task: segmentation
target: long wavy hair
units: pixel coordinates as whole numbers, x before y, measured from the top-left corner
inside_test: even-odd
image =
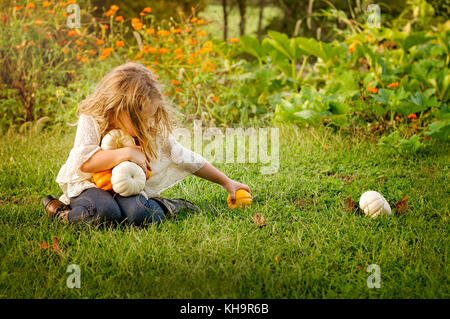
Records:
[[[172,110],[171,106],[166,103],[163,96],[161,87],[155,76],[151,71],[141,64],[129,62],[115,68],[104,77],[97,86],[94,92],[81,102],[78,107],[77,112],[78,117],[82,114],[90,115],[99,123],[100,132],[102,137],[112,129],[114,123],[125,132],[127,132],[124,125],[119,118],[121,112],[128,116],[133,126],[139,144],[143,149],[148,159],[156,158],[157,146],[155,141],[157,136],[161,136],[165,137],[173,131],[171,116]],[[146,117],[142,110],[147,103],[151,103],[156,109],[154,116],[150,119]]]

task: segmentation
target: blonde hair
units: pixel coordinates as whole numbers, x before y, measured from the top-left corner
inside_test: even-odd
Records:
[[[81,102],[78,107],[77,112],[78,117],[82,114],[90,115],[98,122],[102,138],[107,133],[112,126],[112,123],[117,123],[120,129],[127,132],[124,125],[119,118],[121,112],[128,116],[132,124],[140,145],[142,146],[148,159],[156,158],[156,145],[155,140],[158,135],[162,135],[165,137],[172,132],[171,115],[171,107],[165,102],[160,85],[155,76],[151,71],[141,64],[129,62],[115,68],[104,77],[97,86],[94,92]],[[149,125],[149,119],[146,119],[142,111],[143,107],[147,103],[152,103],[156,108],[156,112],[151,120]]]

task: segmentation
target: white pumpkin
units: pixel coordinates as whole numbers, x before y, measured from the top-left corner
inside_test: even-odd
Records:
[[[360,196],[359,204],[360,208],[364,211],[365,215],[370,217],[375,218],[381,215],[391,215],[392,213],[391,208],[389,204],[383,196],[379,193],[375,191],[368,191],[364,193]]]
[[[122,196],[126,197],[138,194],[143,190],[146,182],[146,176],[141,167],[135,163],[129,161],[125,161],[115,166],[112,170],[111,183],[114,191]]]
[[[134,139],[128,134],[119,129],[115,129],[110,131],[103,137],[101,144],[101,148],[105,150],[122,148],[123,147],[129,147],[135,145]]]

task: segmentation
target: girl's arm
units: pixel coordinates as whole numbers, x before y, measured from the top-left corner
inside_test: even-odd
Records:
[[[144,154],[140,146],[133,146],[110,150],[100,150],[95,153],[85,162],[81,165],[80,170],[86,173],[93,173],[102,171],[110,169],[116,166],[124,161],[131,161],[137,164],[146,172],[150,167],[149,163]]]
[[[230,179],[223,173],[216,168],[208,162],[193,174],[197,176],[207,180],[218,184],[225,188],[230,195],[231,202],[234,204],[235,202],[235,192],[239,189],[243,189],[250,192],[250,188],[246,185]]]

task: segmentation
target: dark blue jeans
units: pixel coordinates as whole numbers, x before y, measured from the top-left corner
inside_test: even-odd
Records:
[[[144,196],[140,194],[128,197],[124,197],[116,193],[110,192],[94,187],[84,190],[80,195],[70,198],[71,211],[69,212],[68,219],[70,223],[86,223],[90,224],[122,222],[123,221],[129,224],[136,225],[141,225],[162,222],[165,218],[164,210],[155,200],[149,199],[147,200]]]

